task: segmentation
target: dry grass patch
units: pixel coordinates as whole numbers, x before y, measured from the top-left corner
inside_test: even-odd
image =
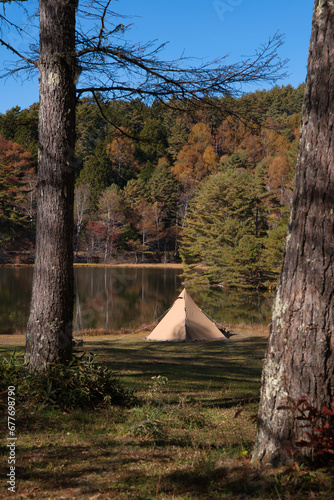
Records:
[[[239,335],[244,338],[248,336],[249,337],[261,337],[268,338],[269,334],[269,330],[270,326],[263,324],[253,325],[249,325],[241,323],[241,324],[226,325],[227,329],[231,333],[235,335]]]

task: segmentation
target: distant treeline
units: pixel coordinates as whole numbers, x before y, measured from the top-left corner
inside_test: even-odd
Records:
[[[144,104],[140,101],[104,101],[102,108],[89,98],[80,99],[77,108],[75,218],[74,251],[76,261],[103,262],[153,262],[184,261],[185,278],[191,281],[253,287],[270,286],[275,283],[280,266],[297,155],[300,116],[305,85],[294,88],[289,85],[246,94],[237,99],[227,96],[211,102],[211,106],[190,110],[176,102]],[[13,108],[0,115],[0,233],[1,243],[0,258],[2,262],[31,260],[33,256],[36,209],[36,177],[38,150],[38,103],[26,109]]]

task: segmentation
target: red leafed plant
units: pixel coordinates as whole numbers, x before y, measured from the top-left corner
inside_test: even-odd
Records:
[[[287,405],[281,406],[277,409],[282,410],[289,410],[294,413],[295,420],[300,421],[300,429],[304,429],[305,439],[301,439],[295,443],[295,447],[308,447],[312,449],[314,456],[329,454],[334,455],[334,398],[333,398],[329,408],[323,404],[320,409],[319,409],[310,404],[304,396],[296,401],[289,397],[288,400]]]

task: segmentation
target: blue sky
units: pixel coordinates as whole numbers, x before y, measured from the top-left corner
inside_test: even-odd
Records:
[[[237,62],[244,56],[252,55],[259,46],[264,43],[278,31],[285,34],[285,43],[279,50],[279,54],[282,59],[290,59],[287,70],[290,75],[279,83],[283,85],[289,84],[296,86],[305,80],[314,0],[282,0],[278,1],[262,0],[167,0],[160,2],[156,0],[120,0],[112,6],[114,11],[131,16],[121,21],[125,24],[133,24],[128,34],[128,38],[135,42],[144,42],[156,40],[160,43],[169,42],[160,57],[168,60],[177,58],[182,55],[199,58],[207,61],[229,53],[228,63]],[[23,82],[11,79],[0,80],[0,114],[17,105],[24,108],[38,100],[38,79]],[[20,50],[29,42],[29,36],[21,41],[14,33],[10,37],[10,43],[18,43]],[[10,56],[4,48],[0,48],[1,69]],[[253,86],[243,89],[247,91],[254,91],[258,87]],[[23,17],[21,13],[16,19],[18,23]],[[8,15],[12,7],[8,6],[7,11]]]

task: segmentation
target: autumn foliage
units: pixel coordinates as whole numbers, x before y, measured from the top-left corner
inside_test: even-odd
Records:
[[[311,454],[311,458],[316,459],[320,457],[327,459],[334,456],[334,398],[329,408],[323,404],[321,408],[317,408],[310,403],[306,397],[302,397],[296,401],[289,398],[286,404],[279,407],[278,410],[284,411],[288,411],[293,417],[298,424],[300,434],[303,436],[294,443],[290,441],[285,443],[286,448],[291,455],[298,453],[298,449],[303,448],[309,449]]]
[[[303,85],[296,89],[289,86],[244,95],[238,99],[221,98],[218,106],[180,113],[158,102],[148,106],[139,101],[125,102],[105,102],[103,118],[94,101],[84,98],[80,100],[77,109],[75,224],[74,247],[76,260],[95,262],[184,261],[186,279],[235,286],[263,287],[274,283],[279,271],[297,153]],[[0,201],[2,237],[8,240],[13,235],[21,241],[22,231],[29,220],[34,221],[34,159],[26,150],[34,151],[36,105],[27,110],[13,109],[0,116],[1,178],[2,191]],[[22,125],[22,115],[29,124],[29,141]],[[10,141],[17,137],[23,145]]]
[[[1,259],[6,258],[7,252],[16,248],[20,245],[26,247],[31,236],[31,228],[33,221],[35,209],[35,187],[36,183],[35,162],[33,158],[29,152],[25,151],[23,147],[16,143],[11,141],[6,141],[4,137],[0,134],[0,225]]]

